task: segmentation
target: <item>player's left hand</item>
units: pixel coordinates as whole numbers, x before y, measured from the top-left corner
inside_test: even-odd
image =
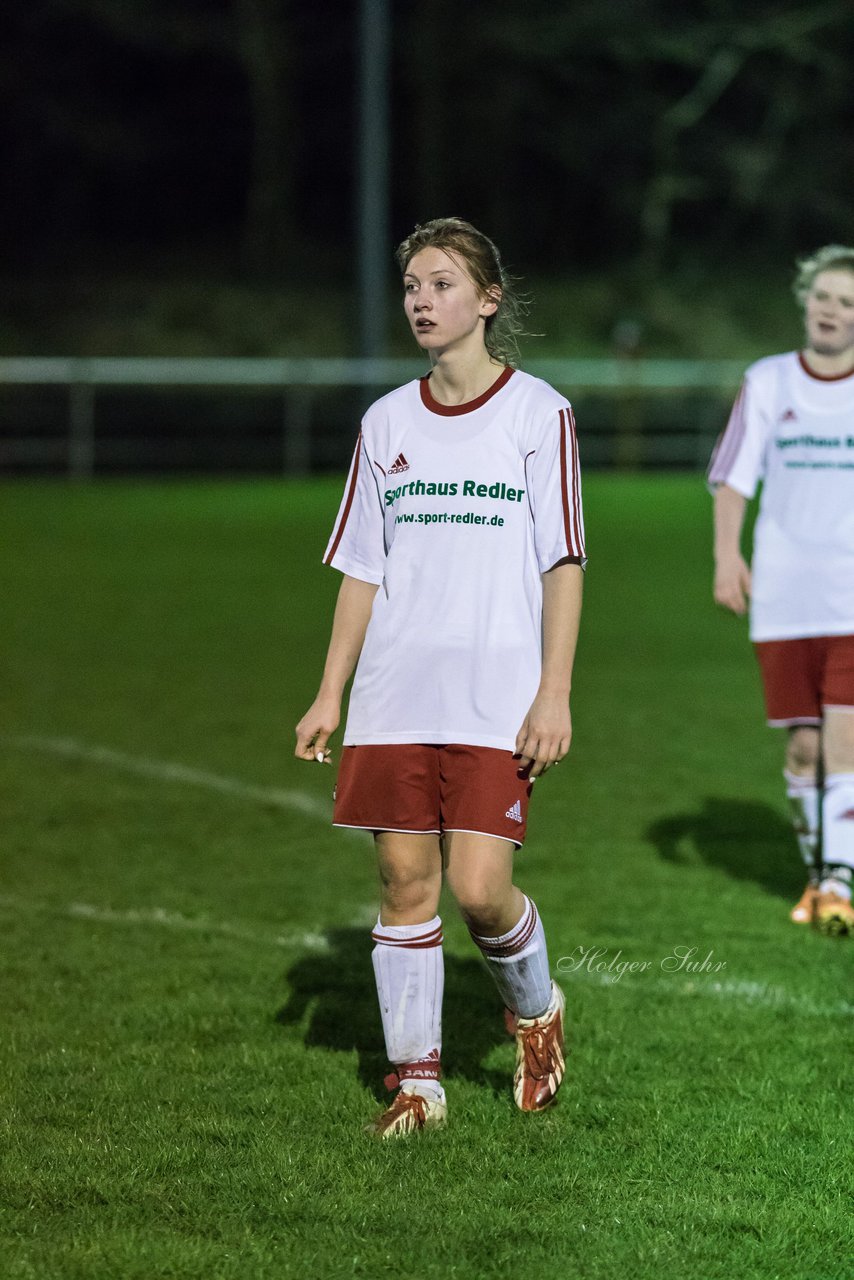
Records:
[[[540,776],[563,759],[569,750],[572,732],[569,706],[565,695],[545,694],[541,692],[536,697],[517,735],[515,753],[520,759],[520,773],[532,779]]]
[[[332,755],[328,748],[328,740],[337,728],[340,721],[340,700],[320,694],[296,727],[296,742],[295,754],[298,759],[332,765]]]

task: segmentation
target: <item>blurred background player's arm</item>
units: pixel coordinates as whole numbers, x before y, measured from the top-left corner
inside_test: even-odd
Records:
[[[308,711],[296,727],[297,741],[295,755],[301,759],[332,763],[327,749],[328,739],[339,725],[342,694],[360,656],[378,585],[344,575],[339,591],[325,666],[318,694]]]
[[[714,500],[714,598],[716,603],[741,616],[746,612],[751,590],[751,571],[741,552],[741,536],[747,503],[747,499],[740,493],[725,484],[719,484],[715,491]]]

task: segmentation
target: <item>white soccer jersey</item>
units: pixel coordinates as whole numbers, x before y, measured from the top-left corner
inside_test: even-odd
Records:
[[[708,470],[711,484],[725,484],[751,499],[762,480],[760,508],[754,535],[751,638],[758,641],[854,633],[854,373],[831,379],[814,374],[796,351],[763,359],[749,367],[726,429],[718,443]]]
[[[324,560],[345,574],[379,586],[351,693],[344,745],[399,743],[461,743],[510,750],[538,689],[541,669],[542,574],[567,556],[584,561],[584,539],[577,447],[571,405],[545,382],[508,368],[481,398],[459,407],[441,406],[431,395],[428,379],[415,380],[375,402],[365,416],[338,515]]]

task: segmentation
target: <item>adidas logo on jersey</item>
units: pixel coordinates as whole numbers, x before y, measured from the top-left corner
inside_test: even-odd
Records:
[[[523,821],[521,807],[519,800],[516,800],[514,804],[506,811],[505,816],[514,821],[521,823]]]
[[[401,452],[389,469],[388,474],[392,475],[407,471],[411,468],[403,453]]]
[[[781,415],[779,421],[783,422],[798,421],[797,415],[792,408],[787,408]]]

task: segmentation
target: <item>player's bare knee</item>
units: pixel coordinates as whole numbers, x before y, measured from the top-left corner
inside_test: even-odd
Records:
[[[438,903],[441,881],[439,876],[431,875],[427,877],[415,875],[409,871],[384,866],[380,873],[382,905],[398,912],[418,912],[431,905]]]
[[[789,731],[786,753],[786,767],[790,772],[799,776],[814,776],[818,767],[820,752],[820,733],[818,727],[808,726],[797,726]]]
[[[507,913],[507,905],[503,898],[499,898],[485,886],[472,885],[459,887],[453,890],[462,917],[469,930],[481,936],[490,937],[498,936],[502,932]]]

